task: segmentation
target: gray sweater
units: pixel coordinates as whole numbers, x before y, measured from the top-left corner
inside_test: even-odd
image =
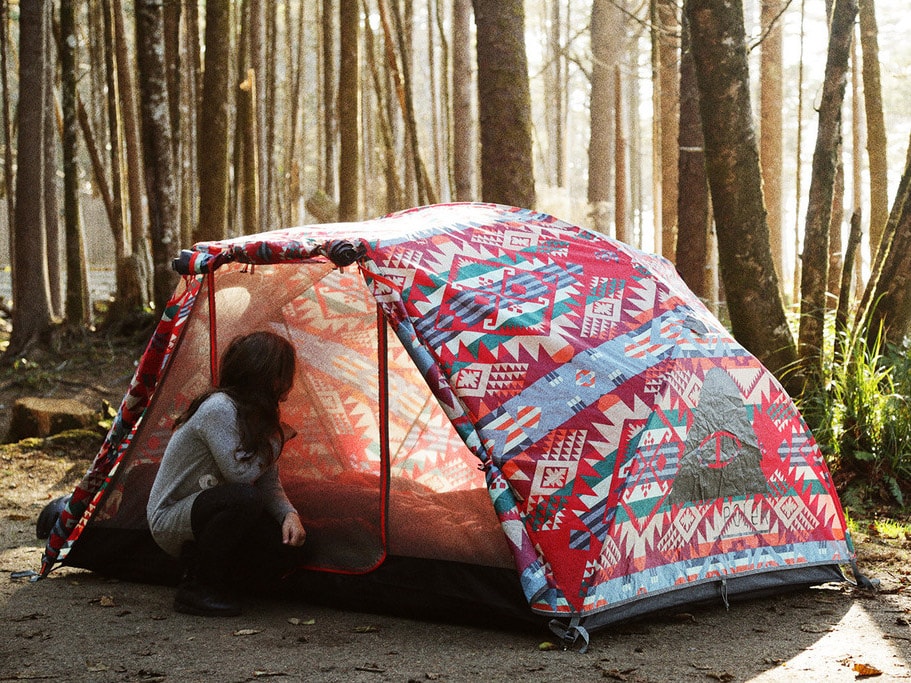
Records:
[[[266,465],[263,457],[246,453],[241,449],[236,406],[226,394],[218,392],[206,399],[192,417],[174,432],[163,455],[150,495],[147,510],[149,526],[155,541],[169,554],[179,557],[183,543],[193,539],[191,524],[191,509],[194,501],[201,491],[225,482],[253,484],[263,493],[269,513],[281,523],[288,512],[296,511],[282,488],[276,464]]]

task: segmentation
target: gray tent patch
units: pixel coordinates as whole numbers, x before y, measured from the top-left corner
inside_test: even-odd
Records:
[[[769,493],[770,489],[761,469],[761,452],[739,389],[729,375],[721,368],[713,368],[706,375],[698,403],[693,411],[693,423],[685,441],[681,464],[666,502],[672,504],[703,501],[727,497]]]

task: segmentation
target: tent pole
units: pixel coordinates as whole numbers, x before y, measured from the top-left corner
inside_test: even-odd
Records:
[[[218,352],[216,322],[214,270],[209,270],[206,274],[209,321],[210,371],[211,386],[217,386],[218,378]]]
[[[389,388],[388,365],[388,342],[386,322],[382,308],[378,303],[376,307],[377,331],[378,377],[378,412],[380,447],[380,482],[382,499],[381,503],[381,532],[384,554],[386,547],[386,536],[389,493],[390,451],[389,434]]]

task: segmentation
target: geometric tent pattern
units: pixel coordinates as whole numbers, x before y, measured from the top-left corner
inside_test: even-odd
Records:
[[[451,204],[414,209],[359,223],[309,226],[196,245],[184,264],[194,296],[207,274],[229,263],[260,265],[325,262],[329,247],[343,239],[362,250],[357,271],[397,337],[400,358],[409,358],[467,450],[462,452],[483,469],[487,489],[532,609],[543,614],[587,616],[686,587],[750,575],[759,577],[794,568],[843,564],[854,558],[844,516],[823,457],[799,412],[774,376],[744,349],[684,284],[668,261],[538,212],[490,204]],[[72,530],[92,517],[92,504],[68,513],[45,555],[45,572],[79,533]],[[85,499],[98,501],[104,477],[97,474]],[[167,362],[167,339],[159,342],[158,370]],[[423,437],[439,445],[446,440],[429,432]],[[417,467],[426,477],[433,463]]]

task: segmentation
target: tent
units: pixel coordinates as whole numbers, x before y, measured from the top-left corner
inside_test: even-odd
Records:
[[[294,592],[332,585],[353,606],[417,604],[429,599],[431,584],[457,610],[521,601],[523,610],[571,640],[607,624],[688,602],[748,595],[845,579],[839,568],[855,559],[841,506],[823,458],[805,422],[776,378],[742,347],[682,282],[670,262],[539,212],[491,204],[447,204],[412,209],[365,222],[307,226],[195,245],[174,262],[184,276],[151,339],[100,453],[58,520],[42,557],[42,576],[60,562],[139,580],[173,581],[174,563],[152,544],[145,520],[146,498],[174,418],[211,379],[220,347],[238,333],[267,328],[290,337],[298,350],[298,377],[282,415],[298,432],[280,459],[282,481],[308,526],[307,561],[282,590]],[[355,586],[380,576],[367,592]]]

